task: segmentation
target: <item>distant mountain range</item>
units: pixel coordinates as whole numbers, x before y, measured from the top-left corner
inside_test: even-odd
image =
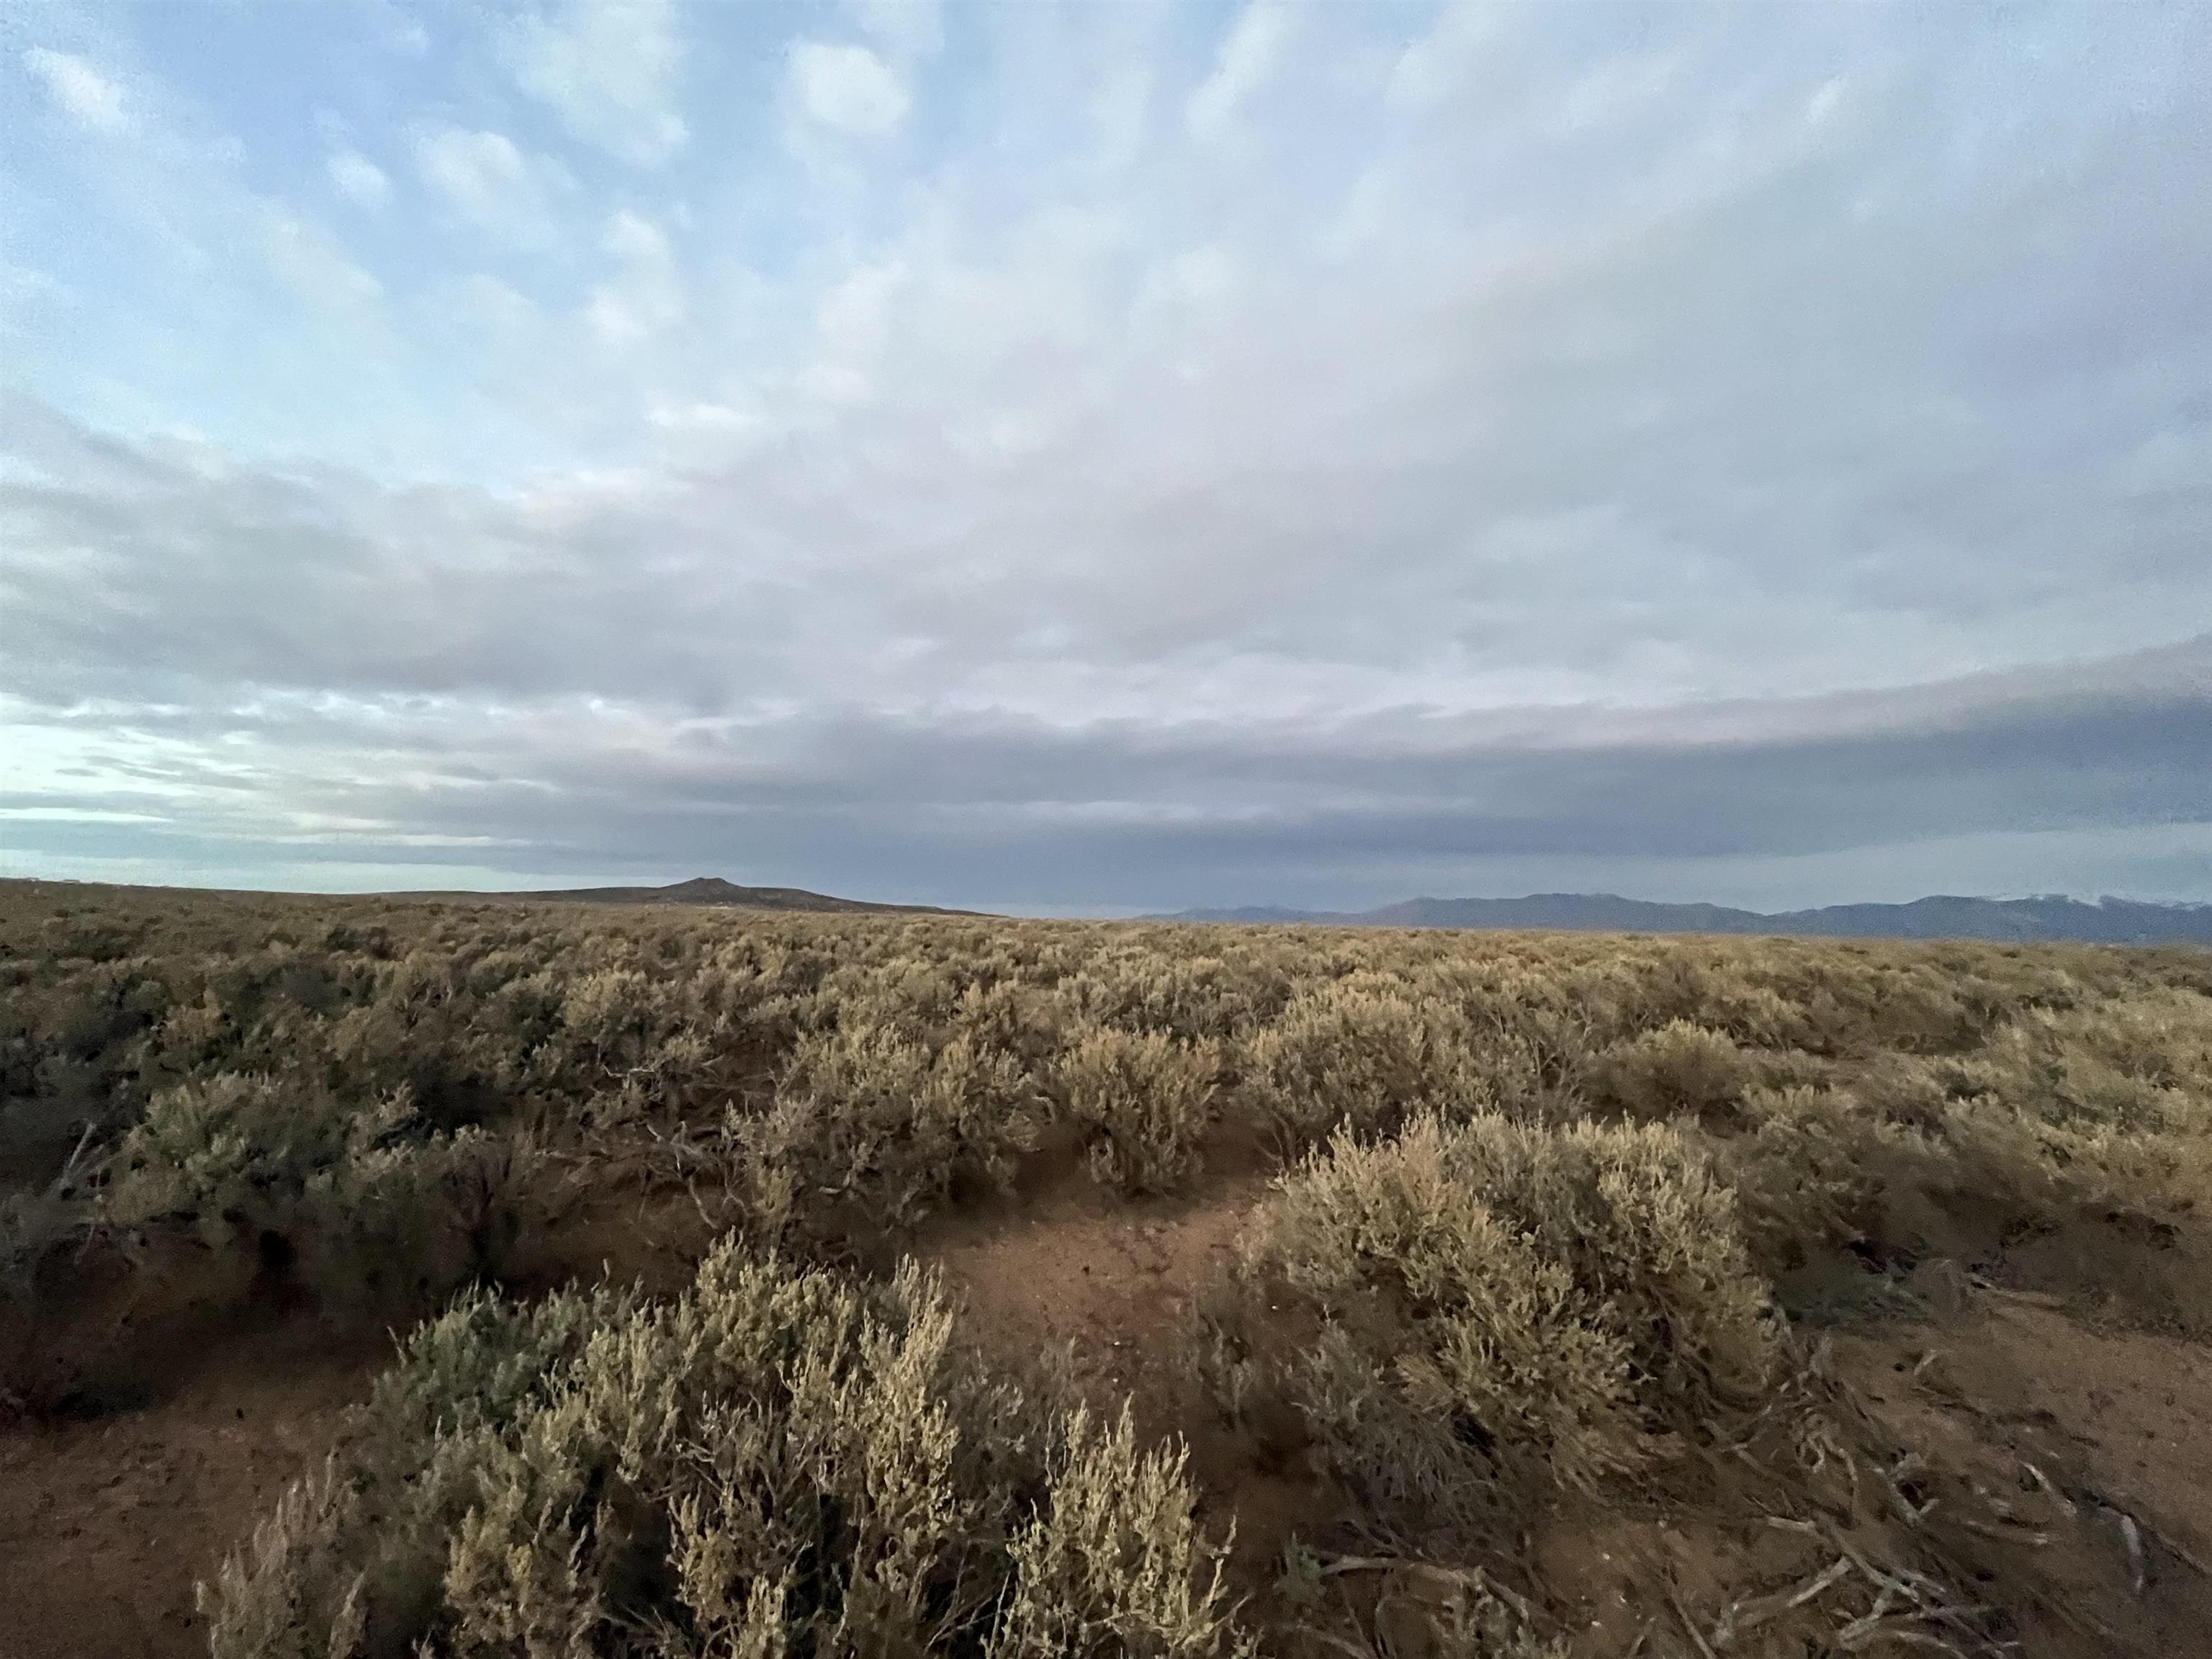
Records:
[[[508,892],[407,893],[398,897],[521,902],[572,902],[626,905],[659,904],[842,914],[972,914],[935,908],[858,901],[790,888],[744,886],[714,877],[702,877],[665,886],[612,887]]]
[[[1934,896],[1903,904],[1851,904],[1771,914],[1714,905],[1650,902],[1606,894],[1542,894],[1515,899],[1418,899],[1360,912],[1316,912],[1266,907],[1189,910],[1146,920],[1202,922],[1285,923],[1372,927],[1778,935],[2142,944],[2184,942],[2212,945],[2212,904],[2159,904],[2106,898],[2090,902],[2062,896],[2002,899]]]

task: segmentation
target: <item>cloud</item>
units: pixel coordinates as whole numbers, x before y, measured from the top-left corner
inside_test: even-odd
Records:
[[[684,313],[684,298],[677,264],[665,232],[650,220],[624,210],[611,218],[603,239],[602,247],[617,263],[619,273],[614,279],[594,289],[586,308],[587,321],[602,341],[617,347],[633,344],[677,324]]]
[[[555,110],[572,134],[625,161],[646,166],[659,164],[683,147],[690,135],[676,106],[683,51],[672,0],[569,0],[568,4],[526,13],[515,20],[503,37],[504,52],[520,87]]]
[[[1143,908],[1214,900],[1345,904],[1512,884],[1808,902],[1907,879],[1969,890],[2020,880],[2212,895],[2207,744],[2212,244],[2201,221],[2203,14],[2037,15],[1994,27],[1945,11],[1747,12],[1721,31],[1666,13],[1628,51],[1602,13],[1444,9],[1419,38],[1373,9],[1257,9],[1216,32],[1131,8],[958,13],[951,52],[902,15],[851,40],[762,40],[758,12],[695,11],[698,64],[751,63],[769,100],[719,109],[647,192],[570,176],[489,93],[454,92],[412,158],[442,212],[531,257],[490,276],[482,246],[392,212],[356,256],[313,214],[179,160],[145,186],[193,245],[125,305],[77,241],[50,232],[20,257],[69,287],[70,320],[20,330],[45,356],[0,433],[1,584],[15,788],[46,856],[355,870],[482,847],[483,866],[535,876],[724,872],[933,900]],[[70,143],[32,157],[54,203],[70,184],[118,149]],[[152,134],[157,87],[133,76],[133,121]],[[136,257],[106,208],[76,217]]]
[[[942,8],[937,0],[848,0],[847,9],[859,27],[894,58],[906,62],[935,53],[943,44]]]
[[[270,214],[266,225],[266,246],[271,270],[298,294],[319,307],[347,312],[374,305],[383,297],[382,285],[374,276],[347,258],[331,238],[311,222],[278,210]]]
[[[428,53],[431,44],[430,33],[422,22],[402,9],[397,0],[364,0],[364,6],[374,36],[390,51],[410,58],[420,58]]]
[[[1492,6],[1455,3],[1439,7],[1430,31],[1407,46],[1394,64],[1386,86],[1386,98],[1394,106],[1416,112],[1431,109],[1466,90],[1467,78],[1500,32],[1498,10]]]
[[[131,741],[114,741],[119,711],[12,706],[11,724],[53,756],[94,761],[110,783],[95,794],[59,775],[17,790],[21,805],[105,826],[99,846],[173,858],[211,843],[321,848],[321,857],[415,858],[413,849],[483,845],[533,878],[616,872],[771,873],[884,894],[1048,906],[1069,902],[1072,875],[1093,893],[1142,891],[1161,904],[1232,898],[1352,904],[1482,878],[1537,887],[1660,884],[1675,895],[1778,903],[1793,897],[1905,896],[1868,853],[1902,848],[1926,888],[2048,886],[2027,875],[2056,857],[2105,886],[2187,892],[2212,870],[2212,784],[2197,761],[2212,734],[2206,640],[2193,660],[2045,674],[2035,690],[1964,682],[1888,697],[1879,709],[1793,703],[1687,713],[1687,730],[1611,730],[1586,716],[1539,711],[1440,731],[1404,714],[1349,722],[1065,726],[997,715],[902,717],[821,706],[715,714],[554,692],[483,706],[463,696],[261,695],[204,714],[151,706],[120,714]]]
[[[879,137],[896,128],[905,118],[912,104],[906,85],[876,52],[859,45],[804,40],[792,47],[788,59],[789,84],[799,108],[813,121],[845,135],[864,137]]]
[[[416,160],[423,181],[462,219],[497,238],[520,246],[542,246],[556,239],[562,205],[574,189],[573,178],[556,162],[524,151],[502,132],[447,126],[425,131],[416,137]]]
[[[356,204],[379,210],[389,203],[392,185],[383,169],[355,150],[344,149],[332,154],[326,161],[326,170],[334,188]]]
[[[1192,94],[1186,108],[1190,132],[1203,143],[1218,143],[1229,136],[1243,105],[1271,79],[1279,66],[1291,38],[1293,20],[1290,9],[1278,0],[1250,0],[1226,35],[1212,72]]]
[[[85,58],[43,47],[31,47],[21,55],[24,67],[42,83],[53,101],[82,127],[104,131],[117,131],[127,125],[125,97],[119,84],[102,74]]]

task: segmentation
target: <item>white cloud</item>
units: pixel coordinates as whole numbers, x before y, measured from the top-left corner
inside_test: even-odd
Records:
[[[389,178],[379,166],[357,152],[349,149],[332,154],[326,161],[326,171],[333,185],[340,193],[361,206],[380,210],[388,203],[392,191]]]
[[[572,0],[555,9],[525,15],[510,27],[503,45],[518,85],[553,108],[574,136],[641,166],[659,163],[682,147],[689,137],[686,125],[676,108],[678,75],[683,52],[671,0]]]
[[[400,3],[400,0],[349,0],[349,9],[360,13],[367,32],[390,52],[409,58],[421,58],[428,53],[431,44],[428,30]]]
[[[1498,32],[1500,12],[1497,8],[1470,3],[1447,3],[1442,7],[1430,32],[1407,46],[1397,59],[1386,87],[1386,97],[1393,106],[1414,112],[1425,111],[1444,102],[1465,88],[1473,68],[1491,48]]]
[[[602,340],[612,345],[631,346],[682,321],[686,307],[676,258],[665,232],[651,221],[626,210],[611,217],[602,239],[602,248],[618,263],[615,279],[594,288],[586,310],[588,324]]]
[[[1103,74],[1091,91],[1087,107],[1095,134],[1094,163],[1102,173],[1116,173],[1131,164],[1143,150],[1151,112],[1155,76],[1147,66],[1132,64],[1117,66]]]
[[[29,48],[21,58],[26,69],[43,83],[51,97],[81,126],[110,131],[121,129],[126,123],[124,95],[119,86],[82,57],[43,47]]]
[[[761,64],[795,157],[701,140],[659,188],[591,196],[498,115],[497,90],[441,83],[454,122],[401,143],[331,123],[314,139],[313,193],[343,189],[334,153],[375,148],[392,189],[551,257],[501,264],[495,244],[435,236],[377,258],[398,295],[374,319],[376,282],[297,205],[273,221],[220,151],[143,80],[130,82],[131,144],[46,146],[55,181],[88,179],[205,252],[190,280],[156,249],[143,327],[63,243],[9,252],[70,281],[68,317],[10,321],[70,373],[143,390],[125,414],[53,372],[38,386],[83,428],[76,464],[0,461],[10,511],[6,673],[56,708],[125,695],[210,731],[275,687],[327,755],[331,813],[415,835],[560,839],[657,757],[663,788],[567,844],[667,851],[716,811],[778,811],[724,727],[780,699],[786,799],[819,784],[922,842],[946,787],[981,820],[1200,822],[1402,795],[1366,820],[1376,842],[1448,843],[1492,799],[1550,801],[1525,833],[1569,838],[1600,824],[1582,792],[1630,792],[1602,754],[1579,774],[1538,752],[1612,750],[1628,711],[1641,744],[1776,742],[1774,698],[2141,647],[2208,614],[2205,237],[2190,214],[2208,94],[2144,26],[2115,22],[2117,58],[2005,57],[1950,14],[1855,13],[1861,45],[1776,10],[1739,35],[1656,13],[1645,60],[1572,12],[1450,9],[1419,46],[1370,8],[1243,13],[1213,39],[1134,8],[961,13],[960,120],[930,131],[925,176],[844,137],[920,125],[913,47],[815,13],[816,40]],[[1720,757],[1662,812],[1635,805],[1607,831],[1711,848],[1759,776]],[[385,810],[392,778],[447,763],[568,785],[483,822],[467,803]],[[1822,752],[1767,799],[1777,847],[1830,830]],[[1452,720],[1520,702],[1502,737],[1550,782],[1494,754],[1455,784]],[[2141,736],[2146,778],[2202,769],[2203,721]],[[1905,757],[1933,823],[1972,793],[1942,754]],[[1038,880],[1071,880],[1104,841],[1037,841]],[[1328,823],[1265,868],[1356,856]],[[140,436],[189,422],[216,435],[189,465]],[[272,271],[330,314],[319,330],[269,299]],[[322,696],[355,696],[370,714],[319,728]],[[2081,787],[2141,802],[2122,762]],[[337,417],[308,407],[311,385],[348,386]]]
[[[906,282],[906,271],[896,264],[857,269],[824,295],[816,313],[818,331],[825,345],[837,356],[848,359],[873,356],[884,344],[892,303]]]
[[[908,60],[933,54],[941,47],[943,39],[941,8],[937,0],[848,0],[848,9],[859,27],[893,57]]]
[[[758,410],[717,402],[701,401],[684,404],[657,404],[648,412],[648,421],[658,428],[672,432],[690,432],[735,437],[750,436],[763,430],[767,423]]]
[[[311,303],[336,312],[374,305],[382,297],[382,287],[374,276],[349,260],[321,228],[283,210],[271,210],[266,228],[266,251],[270,267],[281,279]]]
[[[1667,96],[1674,85],[1684,64],[1680,55],[1671,52],[1630,53],[1599,63],[1573,84],[1561,102],[1560,118],[1569,130],[1586,130],[1603,125],[1629,120],[1646,112]]]
[[[910,109],[910,96],[902,79],[878,55],[863,46],[805,40],[793,46],[788,61],[790,84],[799,107],[813,120],[848,136],[870,137],[883,135],[901,125]]]
[[[1251,0],[1224,40],[1214,70],[1190,97],[1186,115],[1191,133],[1203,143],[1218,143],[1230,134],[1246,100],[1275,74],[1291,33],[1291,14],[1279,0]]]
[[[539,246],[555,239],[559,203],[574,191],[574,180],[558,163],[523,151],[501,132],[446,127],[421,133],[416,143],[416,163],[426,183],[465,220],[503,240],[522,246]]]

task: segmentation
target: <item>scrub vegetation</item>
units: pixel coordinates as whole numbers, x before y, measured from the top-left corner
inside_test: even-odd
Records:
[[[2201,951],[1118,924],[228,896],[8,883],[0,911],[0,1436],[160,1408],[161,1360],[132,1342],[166,1304],[213,1348],[264,1323],[388,1328],[402,1340],[313,1462],[203,1560],[191,1644],[227,1659],[453,1656],[1569,1656],[2152,1650],[2198,1555],[2187,1527],[2017,1453],[1998,1484],[1988,1443],[1943,1437],[1998,1401],[1906,1421],[1853,1366],[1892,1343],[1902,1373],[1963,1299],[2024,1297],[2075,1326],[2195,1347],[2212,1336],[2212,956]],[[1102,1254],[1051,1304],[1021,1271],[1002,1295],[972,1265],[1057,1228],[1152,1249],[1161,1318]],[[647,1237],[659,1267],[604,1248],[617,1222]],[[2052,1551],[2110,1566],[2104,1579],[2050,1574]]]

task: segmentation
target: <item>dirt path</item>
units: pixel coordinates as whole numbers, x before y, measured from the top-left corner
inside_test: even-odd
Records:
[[[1256,1176],[1197,1200],[1123,1204],[1084,1184],[1013,1215],[978,1217],[951,1224],[924,1243],[921,1254],[939,1267],[966,1302],[969,1328],[986,1345],[1001,1352],[1035,1354],[1045,1347],[1070,1350],[1078,1382],[1109,1399],[1127,1393],[1149,1414],[1172,1412],[1177,1321],[1193,1294],[1229,1261],[1237,1232],[1265,1183]]]
[[[6,1585],[0,1652],[7,1659],[179,1659],[205,1653],[205,1637],[193,1605],[193,1583],[213,1574],[290,1482],[326,1453],[344,1407],[365,1395],[371,1377],[391,1352],[390,1342],[363,1335],[338,1340],[305,1323],[234,1339],[193,1363],[180,1390],[94,1420],[19,1426],[0,1436],[0,1583]]]
[[[1313,1535],[1334,1519],[1340,1500],[1313,1470],[1284,1462],[1224,1424],[1198,1399],[1185,1370],[1184,1317],[1194,1299],[1229,1267],[1238,1231],[1267,1188],[1266,1173],[1249,1166],[1196,1195],[1130,1204],[1074,1182],[1011,1214],[969,1218],[928,1238],[921,1252],[964,1298],[966,1326],[989,1351],[1032,1358],[1048,1349],[1066,1352],[1075,1387],[1100,1410],[1115,1411],[1126,1398],[1141,1435],[1182,1440],[1200,1497],[1199,1522],[1212,1538],[1233,1540],[1229,1575],[1242,1594],[1265,1595],[1291,1534]]]

